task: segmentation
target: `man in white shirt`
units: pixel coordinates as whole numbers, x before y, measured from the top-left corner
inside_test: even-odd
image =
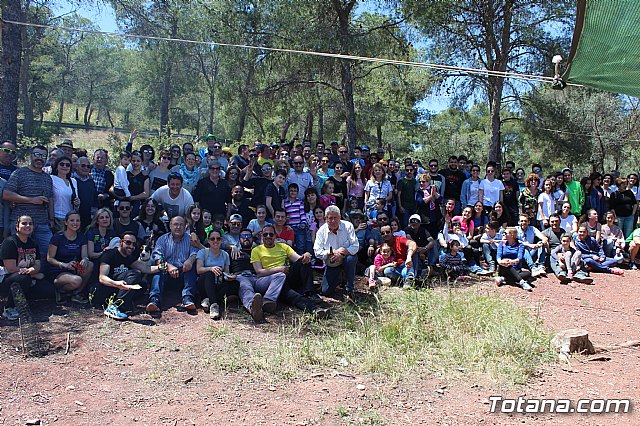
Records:
[[[162,205],[169,219],[176,216],[185,216],[187,209],[195,203],[190,193],[182,187],[183,179],[179,173],[171,173],[168,177],[168,184],[160,187],[150,197]]]
[[[330,295],[334,293],[341,269],[344,269],[346,276],[346,289],[348,297],[353,298],[357,254],[359,249],[359,243],[353,225],[347,221],[341,220],[340,209],[336,206],[328,206],[325,212],[326,223],[317,231],[314,247],[314,251],[317,258],[324,260],[326,266],[322,283],[322,293],[326,295]]]

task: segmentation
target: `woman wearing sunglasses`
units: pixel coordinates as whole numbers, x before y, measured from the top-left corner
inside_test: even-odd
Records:
[[[51,177],[53,184],[54,222],[54,232],[58,232],[64,230],[64,219],[66,214],[71,211],[75,211],[79,208],[80,200],[77,194],[77,184],[76,179],[71,177],[71,167],[72,165],[70,157],[62,156],[54,161],[52,168]]]
[[[196,271],[198,275],[198,288],[203,289],[207,297],[202,300],[201,305],[206,312],[209,311],[211,320],[219,320],[226,303],[226,298],[231,295],[238,295],[239,289],[239,283],[235,280],[235,276],[229,274],[230,260],[229,254],[221,249],[222,237],[221,232],[215,229],[210,231],[208,235],[209,248],[202,249],[197,253],[196,260]],[[245,230],[245,238],[252,238],[252,234]]]

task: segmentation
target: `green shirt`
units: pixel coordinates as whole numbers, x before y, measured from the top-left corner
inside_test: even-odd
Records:
[[[400,200],[403,208],[414,211],[417,209],[416,192],[415,188],[416,188],[417,183],[415,178],[409,180],[405,177],[397,182],[397,189],[400,193]]]
[[[568,184],[566,184],[566,187],[571,208],[570,212],[578,218],[581,214],[582,210],[585,200],[584,193],[582,187],[578,181],[573,180]]]

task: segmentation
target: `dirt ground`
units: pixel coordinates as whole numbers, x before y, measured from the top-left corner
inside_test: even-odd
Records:
[[[559,362],[543,365],[528,383],[521,386],[505,385],[460,374],[455,377],[427,375],[391,384],[378,376],[352,375],[348,366],[331,369],[305,371],[299,380],[271,382],[258,372],[214,369],[216,355],[225,350],[208,337],[223,327],[231,328],[246,345],[259,345],[277,331],[278,323],[254,327],[246,313],[234,312],[226,321],[212,325],[207,314],[190,315],[172,308],[163,313],[160,319],[138,314],[130,321],[119,323],[105,319],[99,311],[55,307],[52,303],[36,302],[32,306],[38,326],[51,346],[50,354],[42,358],[22,357],[19,328],[16,324],[0,319],[0,425],[35,424],[81,425],[98,423],[116,425],[181,425],[224,424],[253,425],[423,424],[436,425],[605,425],[640,424],[640,346],[615,349],[592,356],[575,356],[567,363]],[[550,332],[571,328],[585,328],[595,346],[608,346],[640,339],[640,271],[627,271],[624,277],[597,274],[594,286],[560,286],[554,278],[539,279],[532,294],[512,287],[495,288],[489,281],[474,285],[468,291],[496,292],[512,298],[541,318]],[[496,414],[488,412],[493,394],[508,398],[536,398],[595,399],[632,398],[631,414]],[[69,352],[65,354],[69,334]]]

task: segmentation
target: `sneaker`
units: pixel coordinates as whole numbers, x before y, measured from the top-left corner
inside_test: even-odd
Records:
[[[523,290],[531,292],[532,290],[532,288],[526,280],[521,280],[519,284],[520,286]]]
[[[487,276],[493,274],[493,272],[489,270],[485,269],[481,269],[475,273],[480,276]]]
[[[220,313],[219,306],[217,303],[213,303],[209,308],[209,313],[210,319],[215,320],[219,320],[221,317]]]
[[[638,268],[635,262],[636,261],[630,261],[629,265],[629,269],[632,270],[638,270]]]
[[[539,275],[544,277],[548,276],[547,275],[546,267],[543,265],[541,265],[538,267],[539,271]]]
[[[313,310],[312,313],[315,314],[318,319],[328,319],[331,315],[331,313],[330,308],[321,307]]]
[[[495,277],[494,281],[496,285],[497,286],[499,287],[505,283],[505,278],[500,276],[496,277]]]
[[[19,320],[20,316],[19,312],[14,308],[16,307],[8,307],[4,309],[2,316],[6,319],[10,321],[14,321]]]
[[[557,277],[559,279],[560,283],[561,284],[566,285],[572,280],[563,272],[561,273],[559,273]]]
[[[579,283],[585,284],[590,285],[588,284],[593,284],[593,278],[590,277],[585,274],[576,274],[573,279],[575,281]]]
[[[124,320],[128,319],[128,315],[120,311],[116,305],[114,304],[109,304],[105,310],[104,315],[115,320],[121,321]]]
[[[269,300],[264,300],[263,304],[262,305],[262,310],[265,312],[272,314],[276,311],[277,307],[277,303],[273,301]]]
[[[184,296],[183,299],[182,307],[187,310],[190,311],[196,310],[196,306],[193,300],[190,296]]]
[[[160,302],[158,298],[156,297],[151,297],[146,307],[146,312],[149,313],[159,312],[160,310]]]
[[[483,269],[478,266],[479,265],[471,265],[469,268],[470,272],[477,274]]]
[[[532,267],[531,270],[531,276],[532,278],[536,278],[541,275],[541,273],[539,267]]]
[[[253,297],[250,312],[253,319],[256,323],[264,323],[264,315],[262,307],[263,303],[262,295],[259,293],[255,293]]]
[[[413,275],[409,275],[404,279],[403,288],[404,289],[410,289],[414,287],[415,282],[415,278]]]
[[[368,283],[369,289],[370,291],[375,290],[376,286],[376,279],[371,277],[368,279]]]
[[[200,304],[204,311],[205,312],[210,312],[210,302],[209,298],[206,298],[202,299]]]
[[[89,301],[83,294],[78,292],[79,293],[73,293],[71,297],[71,300],[72,302],[84,305],[89,303]]]
[[[615,275],[620,275],[620,276],[624,275],[624,271],[622,269],[615,267],[610,269],[610,272]]]

